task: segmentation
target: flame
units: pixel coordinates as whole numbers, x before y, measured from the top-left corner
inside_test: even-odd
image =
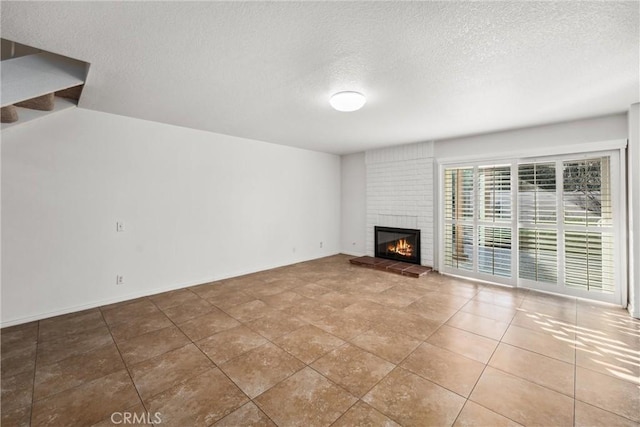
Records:
[[[409,257],[413,255],[413,246],[404,238],[391,243],[387,247],[387,251],[399,254],[400,255]]]

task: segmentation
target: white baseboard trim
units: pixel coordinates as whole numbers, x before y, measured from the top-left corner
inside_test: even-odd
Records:
[[[329,254],[307,259],[297,259],[290,263],[284,264],[265,265],[255,269],[241,270],[227,275],[221,276],[206,277],[201,279],[167,286],[150,289],[121,296],[110,298],[76,306],[66,307],[61,309],[5,321],[0,322],[0,328],[8,327],[49,318],[104,306],[138,298],[150,296],[161,293],[181,289],[206,283],[214,282],[259,272],[323,258],[339,254],[339,252]]]

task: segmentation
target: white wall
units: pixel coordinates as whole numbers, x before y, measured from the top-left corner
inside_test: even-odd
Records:
[[[528,151],[536,152],[540,155],[544,155],[545,149],[565,145],[580,144],[627,138],[627,119],[626,114],[619,114],[609,116],[513,130],[460,138],[437,141],[435,147],[435,157],[439,160],[446,158],[467,156],[471,157],[489,155],[493,156],[502,155],[507,156]]]
[[[365,157],[364,153],[355,153],[357,154],[346,155],[341,157],[341,252],[347,254],[357,256],[363,256],[366,252],[365,244],[366,240],[365,230],[366,228],[366,180]]]
[[[635,318],[640,318],[640,104],[636,103],[631,106],[628,115],[628,167],[627,171],[628,181],[628,216],[629,230],[628,237],[629,259],[628,263],[630,292],[629,293],[629,311]]]
[[[84,308],[338,253],[340,249],[340,157],[80,109],[73,109],[2,131],[2,326]],[[115,233],[116,220],[125,222],[124,233]],[[125,285],[115,286],[116,274],[124,275]]]

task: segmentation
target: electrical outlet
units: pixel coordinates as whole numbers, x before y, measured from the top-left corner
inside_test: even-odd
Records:
[[[124,276],[120,275],[117,275],[116,278],[116,285],[123,285],[124,283]]]
[[[116,231],[119,232],[124,232],[125,229],[124,222],[118,221],[116,224]]]
[[[292,250],[293,253],[297,252],[296,251],[296,247],[293,247]]]
[[[322,247],[323,249],[323,242],[321,241],[319,245],[321,249]]]

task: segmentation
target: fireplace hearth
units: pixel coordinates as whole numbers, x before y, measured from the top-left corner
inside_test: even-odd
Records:
[[[374,226],[375,240],[375,257],[405,262],[420,265],[421,256],[420,255],[420,230]]]

